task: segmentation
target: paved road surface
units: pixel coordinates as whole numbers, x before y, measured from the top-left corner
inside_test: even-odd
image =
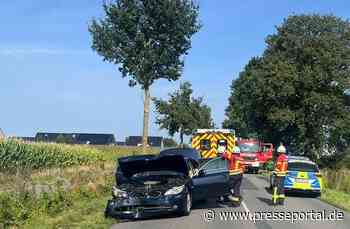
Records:
[[[121,229],[125,228],[136,229],[155,229],[162,228],[173,229],[208,228],[222,229],[220,228],[260,229],[268,229],[277,228],[290,229],[294,228],[303,229],[313,228],[322,229],[334,228],[335,229],[350,229],[350,215],[347,213],[344,214],[344,220],[334,221],[304,221],[300,220],[292,224],[291,221],[278,221],[264,220],[260,221],[242,220],[220,220],[220,212],[224,212],[228,211],[235,212],[245,212],[249,211],[252,215],[256,212],[266,211],[273,212],[305,212],[313,210],[316,211],[324,211],[331,212],[335,210],[339,212],[344,212],[315,198],[295,196],[287,198],[284,206],[271,206],[271,197],[267,190],[268,183],[265,177],[246,174],[243,181],[242,188],[242,192],[244,199],[242,206],[235,208],[230,207],[226,205],[220,205],[213,201],[193,206],[190,216],[184,217],[167,217],[143,220],[123,222],[112,226],[113,229]],[[208,211],[208,209],[215,211],[216,218],[208,223],[203,217]],[[256,218],[261,217],[256,214]]]

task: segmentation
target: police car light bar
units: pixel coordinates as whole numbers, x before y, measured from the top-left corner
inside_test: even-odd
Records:
[[[197,133],[204,133],[211,132],[215,132],[228,133],[226,134],[230,133],[234,134],[235,132],[235,130],[231,129],[197,129]]]

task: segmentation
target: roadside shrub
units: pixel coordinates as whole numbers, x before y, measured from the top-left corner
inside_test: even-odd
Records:
[[[0,225],[4,228],[15,225],[19,225],[22,222],[29,218],[30,214],[30,211],[26,208],[26,204],[22,203],[21,199],[14,195],[7,193],[0,193]]]
[[[273,160],[271,160],[265,163],[265,169],[268,171],[273,171],[274,169],[274,164]]]
[[[73,200],[72,196],[69,192],[65,192],[63,189],[59,189],[57,192],[49,193],[46,192],[41,195],[39,204],[38,205],[44,213],[48,214],[48,215],[52,216],[56,215],[60,213],[65,209],[71,206],[73,202]]]

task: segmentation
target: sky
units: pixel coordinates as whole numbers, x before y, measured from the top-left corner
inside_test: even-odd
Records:
[[[132,88],[128,87],[128,80],[122,77],[115,65],[106,62],[91,49],[91,37],[88,31],[88,26],[92,18],[99,18],[103,16],[102,4],[103,0],[2,0],[0,6],[0,128],[9,136],[34,136],[37,131],[56,132],[114,133],[118,141],[130,135],[142,135],[143,93],[139,87]],[[155,83],[151,89],[152,96],[166,98],[170,93],[178,88],[180,82],[189,81],[193,84],[194,96],[202,96],[212,110],[212,115],[216,125],[220,128],[225,115],[231,84],[252,57],[261,55],[265,47],[265,37],[276,32],[276,26],[280,25],[288,15],[308,13],[332,14],[346,19],[350,19],[350,2],[346,0],[271,0],[267,1],[253,0],[240,1],[236,0],[198,0],[200,7],[200,18],[203,28],[193,37],[192,47],[185,59],[184,73],[180,80],[176,82],[161,80]],[[151,106],[150,135],[167,136],[167,132],[161,129],[154,123],[156,114]]]

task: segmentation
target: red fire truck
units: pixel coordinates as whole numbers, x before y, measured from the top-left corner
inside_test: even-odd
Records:
[[[264,143],[256,139],[239,139],[238,141],[238,145],[240,149],[241,154],[240,154],[244,161],[244,166],[245,164],[246,171],[251,171],[255,173],[258,173],[259,169],[263,167],[265,163],[272,159],[273,157],[273,144],[269,143]]]

